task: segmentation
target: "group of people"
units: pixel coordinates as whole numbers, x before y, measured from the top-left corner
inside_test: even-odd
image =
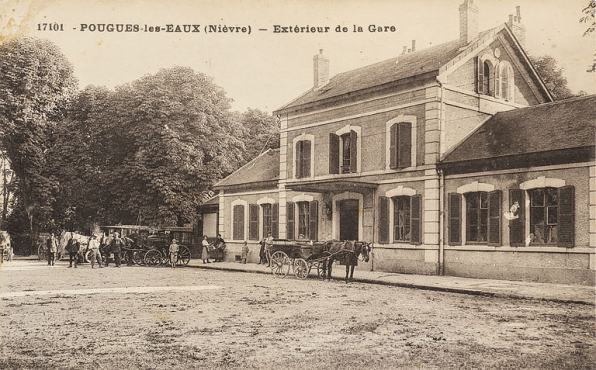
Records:
[[[218,234],[216,240],[212,243],[208,242],[208,237],[204,234],[201,246],[202,244],[201,258],[204,264],[207,263],[212,263],[208,260],[211,258],[214,259],[214,262],[223,262],[223,254],[226,246],[225,242],[220,234]]]

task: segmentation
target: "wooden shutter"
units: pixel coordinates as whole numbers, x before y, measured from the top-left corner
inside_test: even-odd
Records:
[[[244,240],[244,205],[236,205],[233,209],[233,240]]]
[[[352,173],[356,173],[358,169],[357,168],[357,134],[354,130],[350,131],[350,172]]]
[[[309,239],[314,240],[318,240],[318,201],[311,201],[309,205]]]
[[[259,238],[259,205],[255,204],[250,204],[249,207],[249,239],[252,240],[258,240]],[[265,226],[264,229],[265,231]]]
[[[389,198],[385,197],[379,197],[379,231],[378,229],[379,237],[379,244],[388,244],[389,242]]]
[[[287,202],[286,205],[286,238],[291,240],[295,238],[294,233],[295,227],[295,223],[294,212],[295,206],[293,202]]]
[[[279,205],[280,204],[276,203],[271,205],[272,209],[272,236],[275,238],[279,238]]]
[[[480,94],[484,93],[483,92],[484,73],[483,66],[483,62],[481,58],[480,57],[476,57],[476,67],[477,77],[476,92]]]
[[[337,134],[330,133],[329,136],[329,174],[339,174],[339,146],[340,138]]]
[[[462,198],[461,194],[455,193],[450,193],[448,197],[449,201],[449,214],[448,223],[449,245],[461,245],[462,243],[461,236],[462,232],[461,215],[461,210]]]
[[[302,172],[302,177],[310,177],[311,175],[311,142],[307,140],[306,140],[301,143],[303,143],[302,158],[303,165]]]
[[[411,155],[412,151],[411,144],[412,143],[411,138],[412,130],[411,123],[405,122],[399,124],[398,143],[398,167],[401,168],[411,167]]]
[[[567,186],[559,188],[558,195],[559,202],[558,207],[558,246],[569,248],[574,247],[575,232],[574,221],[574,186]]]
[[[398,126],[400,126],[396,123],[391,126],[390,131],[390,168],[394,169],[398,168],[397,155],[397,146]]]
[[[489,205],[488,236],[488,243],[491,245],[501,246],[501,211],[502,193],[500,190],[489,192]]]
[[[510,208],[516,202],[518,202],[519,206],[517,213],[519,217],[516,219],[509,221],[510,239],[510,246],[525,246],[525,238],[526,234],[525,229],[525,191],[520,189],[510,189],[509,194],[509,204]]]
[[[410,198],[410,210],[411,240],[411,244],[421,244],[421,195],[415,195]]]
[[[302,178],[303,176],[303,141],[298,141],[296,144],[296,156],[294,165],[296,166],[295,175],[296,173],[296,178]]]

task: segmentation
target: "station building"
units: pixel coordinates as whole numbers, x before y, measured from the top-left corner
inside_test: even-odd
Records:
[[[228,244],[228,260],[239,254],[242,243],[248,241],[253,252],[249,260],[258,260],[258,242],[270,232],[278,239],[359,240],[373,242],[372,260],[358,265],[360,269],[419,274],[445,274],[470,277],[526,280],[594,285],[596,259],[596,167],[594,163],[594,139],[596,132],[596,96],[555,102],[524,51],[525,31],[519,8],[506,24],[478,33],[478,8],[469,0],[460,5],[460,38],[422,50],[411,49],[392,59],[329,77],[329,60],[321,51],[313,57],[313,87],[275,112],[281,123],[280,149],[265,152],[214,186],[218,192],[217,228]]]

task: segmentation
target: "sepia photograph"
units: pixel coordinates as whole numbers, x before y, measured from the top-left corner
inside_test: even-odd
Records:
[[[596,0],[0,0],[0,369],[256,369],[596,369]]]

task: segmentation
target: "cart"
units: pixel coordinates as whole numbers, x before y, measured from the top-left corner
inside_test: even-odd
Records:
[[[271,254],[270,261],[272,272],[275,276],[285,277],[292,271],[297,278],[306,279],[313,268],[316,268],[318,277],[323,279],[324,275],[326,262],[331,255],[324,250],[325,243],[321,242],[300,241],[280,239],[275,239],[270,251]]]

